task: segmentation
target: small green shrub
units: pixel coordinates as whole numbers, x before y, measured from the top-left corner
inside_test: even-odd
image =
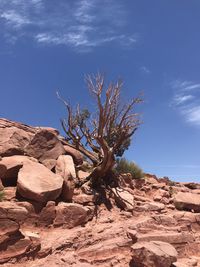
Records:
[[[169,191],[170,197],[173,197],[175,193],[175,192],[174,188],[170,185],[169,187]]]
[[[115,171],[120,174],[123,173],[131,173],[131,174],[134,180],[135,179],[139,179],[144,177],[144,174],[142,170],[138,165],[133,162],[126,160],[128,159],[122,158],[120,159],[118,159],[116,163]]]
[[[0,201],[2,201],[4,197],[4,191],[0,191]]]
[[[176,184],[176,182],[169,180],[169,181],[168,185],[171,186],[175,186]]]

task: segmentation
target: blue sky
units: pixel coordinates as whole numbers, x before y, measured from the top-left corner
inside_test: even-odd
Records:
[[[123,97],[126,101],[143,90],[145,100],[140,108],[143,118],[143,124],[134,136],[132,145],[126,155],[128,159],[136,161],[146,172],[154,173],[160,176],[169,176],[172,180],[185,181],[199,181],[200,175],[200,77],[199,73],[200,65],[200,18],[199,14],[200,4],[198,0],[189,1],[185,0],[163,1],[155,0],[39,0],[0,0],[0,90],[1,96],[0,100],[1,112],[0,116],[29,124],[49,126],[61,129],[59,119],[65,116],[64,108],[55,96],[57,90],[73,104],[81,102],[83,107],[93,105],[88,95],[84,80],[84,75],[99,72],[105,73],[107,80],[114,80],[120,77],[124,80]]]

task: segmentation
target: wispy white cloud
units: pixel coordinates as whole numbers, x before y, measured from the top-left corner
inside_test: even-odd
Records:
[[[181,113],[182,111],[182,114],[186,117],[187,121],[191,123],[192,124],[194,124],[200,126],[200,104],[196,105],[188,106],[183,107]]]
[[[174,90],[174,94],[172,102],[172,106],[178,110],[182,116],[184,116],[185,120],[189,123],[193,125],[197,125],[200,126],[200,83],[196,83],[191,81],[183,81],[177,80],[171,83],[172,87]]]
[[[172,86],[174,89],[178,89],[180,91],[184,91],[182,92],[198,89],[200,89],[200,83],[195,83],[191,81],[186,81],[176,80],[172,82]]]
[[[86,0],[82,0],[82,2],[81,0],[77,6],[77,9],[75,10],[74,15],[77,20],[78,21],[82,23],[90,23],[94,21],[96,15],[92,14],[92,10],[94,7],[94,2]]]
[[[126,25],[128,22],[128,12],[122,1],[118,1],[112,0],[108,1],[102,0],[79,0],[75,1],[55,0],[51,1],[39,0],[9,0],[0,0],[0,24],[5,37],[12,40],[19,40],[23,35],[23,38],[30,37],[39,44],[58,45],[65,45],[73,48],[78,51],[91,50],[95,47],[111,43],[117,44],[123,47],[133,47],[139,38],[135,33],[128,33],[126,30]]]
[[[140,71],[143,73],[148,74],[152,73],[151,72],[146,66],[142,66],[141,68],[140,66]]]
[[[192,95],[185,95],[181,94],[177,94],[174,96],[174,100],[173,101],[176,106],[184,103],[188,101],[193,99],[195,97]]]
[[[8,10],[7,12],[3,12],[0,16],[0,18],[4,19],[8,25],[14,28],[20,28],[24,26],[25,25],[30,23],[29,19],[24,16],[23,16],[15,11],[16,10]]]

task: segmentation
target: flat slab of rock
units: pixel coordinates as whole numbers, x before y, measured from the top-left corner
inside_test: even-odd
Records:
[[[54,200],[58,198],[61,193],[62,188],[63,184],[63,178],[60,176],[55,174],[41,164],[33,162],[29,162],[25,164],[24,164],[22,168],[20,170],[18,176],[17,186],[17,190],[21,196],[28,199],[33,200],[40,202],[46,202],[50,200]]]
[[[56,208],[56,217],[54,221],[54,226],[62,226],[68,228],[72,228],[78,225],[84,224],[87,220],[88,213],[88,209],[82,206],[82,205],[70,203],[59,203],[57,207]]]
[[[137,206],[133,209],[140,212],[145,211],[160,211],[165,209],[165,205],[163,203],[153,202],[146,203],[145,202],[141,202],[140,201],[139,206],[137,202]]]
[[[175,195],[174,200],[175,207],[180,210],[185,210],[189,211],[200,212],[200,196],[199,194],[189,193],[180,192]]]
[[[134,262],[140,266],[149,267],[170,267],[173,262],[176,262],[177,258],[178,255],[176,250],[173,246],[168,243],[159,241],[153,241],[149,242],[139,242],[133,245],[131,248],[133,258]]]
[[[138,240],[143,242],[144,241],[161,241],[169,243],[173,245],[178,244],[178,245],[186,243],[190,243],[194,242],[194,238],[192,234],[190,233],[168,232],[165,231],[161,232],[152,232],[147,234],[143,234],[138,236]]]
[[[91,245],[90,246],[85,248],[81,248],[78,252],[78,258],[82,261],[84,261],[90,263],[94,266],[131,266],[123,261],[127,258],[129,262],[130,246],[132,242],[131,240],[125,237],[118,237],[114,238],[111,238],[102,242]],[[111,264],[113,265],[103,265],[102,263],[106,262],[107,260],[108,262],[112,259],[117,259],[118,264],[120,261],[121,265],[117,265]]]

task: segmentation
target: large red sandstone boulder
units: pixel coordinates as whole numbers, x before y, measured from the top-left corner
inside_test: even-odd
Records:
[[[65,150],[61,142],[55,134],[50,131],[44,129],[39,131],[35,134],[33,138],[26,147],[26,154],[37,159],[41,162],[47,159],[57,159],[60,155],[65,154]]]
[[[32,200],[34,200],[40,202],[46,202],[50,200],[54,200],[60,196],[63,184],[63,178],[60,176],[55,174],[41,164],[33,162],[26,162],[20,170],[18,175],[17,188],[19,194],[25,198]]]
[[[186,210],[190,211],[193,210],[195,212],[200,212],[200,196],[199,194],[189,193],[180,192],[175,195],[174,200],[175,207],[180,210]]]
[[[24,124],[11,121],[4,119],[0,119],[0,156],[22,155],[24,154],[24,150],[25,148],[30,142],[34,135],[36,131],[33,127],[28,126]]]
[[[70,201],[72,200],[75,184],[76,175],[75,168],[74,164],[73,159],[70,155],[60,155],[57,161],[56,168],[55,166],[56,173],[63,177],[64,180],[62,192],[62,199],[65,201]]]
[[[178,256],[176,250],[173,246],[168,243],[159,241],[153,241],[149,242],[139,242],[135,244],[131,247],[133,259],[134,262],[140,266],[147,267],[170,267],[172,263],[176,261]]]
[[[66,228],[72,228],[78,225],[80,225],[84,224],[87,220],[88,214],[88,210],[87,208],[82,206],[82,205],[70,203],[59,203],[57,207],[56,208],[56,217],[54,221],[54,226],[62,226]]]
[[[64,146],[65,152],[73,157],[74,163],[77,165],[81,165],[83,162],[83,157],[81,153],[77,150],[69,146],[65,145]]]
[[[6,169],[6,170],[3,176],[1,177],[3,185],[6,186],[15,186],[17,183],[17,179],[18,173],[23,164],[30,161],[37,162],[37,160],[33,158],[22,155],[13,155],[15,156],[6,157],[2,158],[1,163]]]

